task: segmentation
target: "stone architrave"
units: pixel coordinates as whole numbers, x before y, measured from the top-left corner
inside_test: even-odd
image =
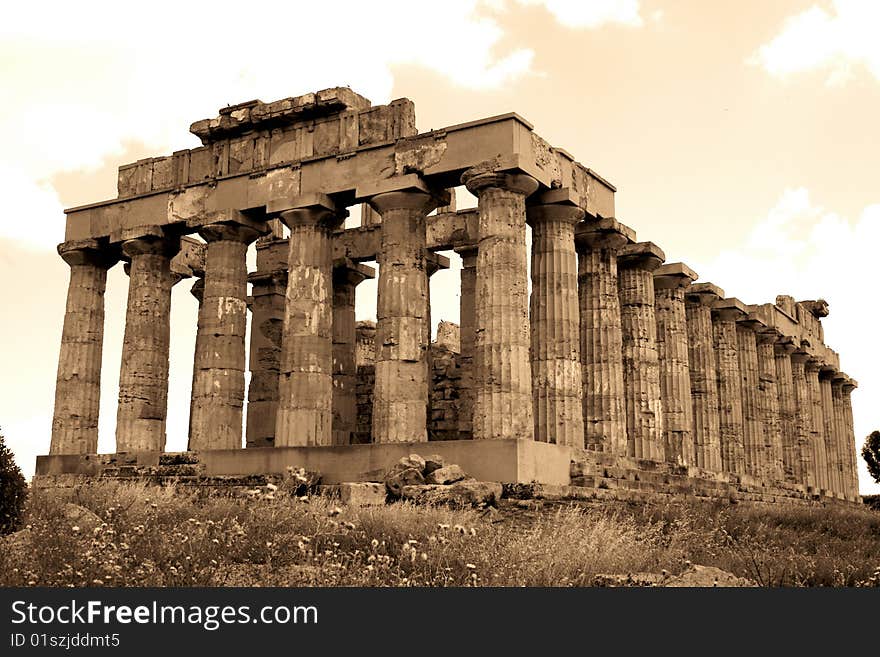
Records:
[[[654,271],[655,315],[657,326],[657,343],[660,373],[660,384],[663,415],[663,442],[665,461],[681,465],[696,465],[695,446],[692,431],[693,419],[686,305],[686,290],[699,275],[682,263],[670,263],[661,266]]]
[[[104,300],[107,270],[119,259],[110,255],[110,249],[94,238],[64,242],[58,246],[58,253],[70,267],[70,275],[57,372],[54,410],[49,454],[92,454],[97,452],[100,387],[104,326]]]
[[[719,400],[719,424],[721,444],[722,471],[738,474],[745,474],[745,462],[743,438],[744,429],[741,376],[739,364],[736,322],[747,315],[746,306],[736,298],[719,299],[712,307],[713,333],[713,344],[715,352]]]
[[[651,242],[642,242],[621,247],[618,257],[618,284],[621,312],[622,344],[628,447],[628,456],[658,461],[664,459],[663,437],[663,420],[655,311],[653,273],[662,263],[665,257],[664,252]]]
[[[522,174],[497,172],[477,168],[466,171],[462,176],[462,181],[471,193],[477,196],[479,218],[475,300],[475,335],[473,369],[473,438],[478,440],[489,439],[534,439],[534,432],[530,354],[530,325],[528,313],[528,256],[526,248],[526,198],[538,189],[538,182],[532,177]]]
[[[527,221],[532,229],[532,289],[530,301],[531,352],[534,430],[535,441],[578,447],[584,446],[583,391],[581,372],[578,299],[578,258],[575,251],[574,234],[575,225],[584,217],[584,211],[573,205],[556,203],[527,206]]]
[[[724,297],[724,291],[711,283],[695,283],[686,289],[686,311],[688,338],[688,346],[693,426],[696,466],[717,473],[722,471],[718,387],[711,307],[715,302]]]
[[[602,451],[620,456],[627,456],[627,436],[620,298],[618,288],[618,253],[623,246],[635,240],[635,231],[612,218],[588,218],[576,228],[575,243],[578,254],[578,285],[580,325],[580,347],[583,389],[584,447],[589,450]]]

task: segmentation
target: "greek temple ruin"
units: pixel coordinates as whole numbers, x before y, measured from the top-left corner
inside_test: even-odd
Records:
[[[822,322],[829,304],[780,294],[773,302],[748,304],[707,281],[682,262],[665,263],[664,251],[615,217],[615,186],[536,134],[528,122],[513,112],[418,134],[413,103],[403,98],[379,107],[346,87],[270,102],[252,101],[228,107],[189,128],[203,146],[119,167],[117,198],[67,210],[65,241],[57,249],[70,269],[49,454],[37,458],[37,477],[120,475],[185,465],[190,473],[218,477],[284,472],[289,465],[319,471],[327,482],[380,481],[383,470],[414,450],[441,454],[484,481],[566,487],[580,495],[631,499],[680,494],[775,501],[859,500],[851,395],[857,383],[841,370],[838,354],[824,344]],[[172,285],[193,277],[191,302],[198,306],[187,453],[165,454]],[[120,368],[115,454],[97,454],[107,270],[120,262],[128,275],[128,300]],[[437,342],[431,342],[430,276],[460,257],[460,327],[442,321]],[[355,297],[361,281],[377,279],[376,322],[355,321]],[[456,210],[454,189],[462,185],[478,199],[477,208]],[[359,208],[360,226],[345,227],[348,208]],[[247,252],[255,242],[256,270],[248,271]]]

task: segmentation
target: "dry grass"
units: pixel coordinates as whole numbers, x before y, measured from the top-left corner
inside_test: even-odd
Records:
[[[877,584],[880,564],[880,513],[866,509],[721,506],[694,504],[586,507],[562,504],[524,518],[511,509],[491,517],[479,512],[419,507],[403,503],[374,508],[341,508],[323,497],[295,498],[283,490],[246,499],[198,496],[192,491],[104,481],[67,493],[37,491],[29,501],[26,520],[29,528],[0,544],[0,585],[85,586],[188,586],[192,585],[329,586],[590,586],[598,573],[681,572],[687,561],[715,566],[769,586],[852,586]],[[63,514],[67,501],[93,511],[100,520],[93,528],[75,526]]]

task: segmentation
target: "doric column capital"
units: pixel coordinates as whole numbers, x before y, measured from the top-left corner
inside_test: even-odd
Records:
[[[588,218],[577,226],[575,235],[576,248],[581,252],[585,249],[606,248],[617,250],[627,244],[635,242],[636,238],[636,231],[613,218],[602,218],[598,219]]]
[[[769,327],[757,331],[757,341],[759,345],[773,345],[775,347],[781,336],[777,330],[771,327]]]
[[[70,266],[83,265],[92,265],[97,267],[108,268],[115,264],[118,259],[109,248],[103,245],[97,239],[84,239],[63,242],[57,246],[57,251],[61,258]]]
[[[528,196],[535,192],[539,186],[538,181],[527,174],[504,172],[488,171],[475,167],[464,172],[461,177],[461,181],[471,193],[478,196],[480,191],[487,188],[498,188]]]
[[[239,211],[229,209],[208,212],[187,222],[190,227],[197,229],[198,233],[206,242],[227,241],[233,241],[248,244],[267,233],[270,229],[266,221],[260,221],[252,219]]]
[[[302,195],[289,199],[284,202],[274,201],[273,208],[279,211],[278,216],[281,222],[290,229],[300,225],[312,226],[316,225],[331,230],[338,228],[348,215],[348,211],[343,208],[338,208],[328,195],[317,193],[311,193]]]
[[[809,354],[799,348],[791,354],[792,363],[797,365],[802,366],[806,369],[806,364],[809,358],[810,358]]]
[[[682,262],[665,264],[660,266],[654,270],[654,286],[655,290],[686,288],[690,286],[698,277],[697,273]]]
[[[426,214],[437,207],[447,205],[451,199],[448,191],[444,189],[435,189],[431,187],[417,174],[407,174],[378,181],[368,185],[359,186],[356,190],[356,199],[368,202],[370,206],[381,215],[391,210],[403,209],[416,210]]]
[[[259,297],[271,294],[276,294],[285,295],[288,279],[288,272],[285,268],[269,271],[256,271],[248,274],[248,282],[252,283],[252,296]]]
[[[686,292],[686,301],[693,304],[711,307],[718,301],[726,296],[724,290],[711,283],[705,282],[703,283],[695,283],[689,286]]]
[[[454,248],[454,250],[461,258],[463,267],[476,267],[476,260],[478,252],[478,247],[475,243],[474,245],[459,246]]]
[[[805,363],[805,368],[807,372],[814,373],[819,373],[821,369],[822,365],[822,361],[814,356],[810,355]]]
[[[196,298],[199,304],[201,304],[203,300],[205,283],[204,278],[196,278],[190,290],[191,294]]]
[[[618,267],[621,269],[641,269],[645,271],[652,272],[658,268],[663,262],[665,258],[664,252],[655,244],[651,242],[640,242],[623,246],[618,253]]]
[[[584,218],[585,214],[584,210],[574,205],[558,203],[551,204],[527,205],[526,210],[526,223],[531,226],[541,222],[552,221],[569,223],[573,225],[578,223]]]
[[[760,333],[765,331],[769,328],[765,322],[753,312],[749,312],[746,316],[737,319],[737,325],[750,330],[756,333]]]
[[[338,284],[355,287],[365,280],[375,278],[375,269],[366,265],[352,261],[348,258],[343,258],[334,262],[333,270],[334,284]]]
[[[427,275],[429,278],[442,269],[449,269],[450,265],[450,259],[438,253],[427,251],[425,255],[425,266]]]
[[[833,378],[837,371],[835,367],[826,363],[823,363],[820,368],[819,375],[821,380],[829,380],[829,382]]]
[[[790,336],[781,335],[774,344],[774,349],[775,353],[781,356],[783,355],[790,356],[797,350],[797,347]]]
[[[712,313],[713,317],[724,321],[738,321],[748,315],[747,307],[738,299],[732,297],[730,298],[720,299],[712,305]]]

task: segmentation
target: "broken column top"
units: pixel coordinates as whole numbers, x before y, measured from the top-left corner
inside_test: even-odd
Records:
[[[747,306],[737,298],[732,297],[717,300],[712,306],[713,313],[723,313],[722,317],[726,316],[730,319],[737,319],[740,317],[745,317],[749,311]]]
[[[634,243],[636,240],[636,231],[612,217],[605,217],[597,219],[588,216],[586,219],[577,224],[575,232],[576,240],[582,241],[588,239],[597,234],[610,234],[615,233],[619,234],[625,238],[627,243]]]
[[[663,264],[654,271],[655,285],[659,284],[666,287],[681,286],[686,286],[698,278],[698,274],[682,262]]]
[[[291,125],[296,123],[321,117],[331,116],[347,110],[361,110],[371,107],[371,101],[346,87],[337,87],[266,103],[259,100],[253,100],[221,108],[216,118],[199,120],[191,125],[190,132],[199,137],[204,146],[219,138],[251,131]]]
[[[721,287],[709,282],[703,282],[699,283],[695,283],[690,286],[688,290],[688,295],[705,295],[717,297],[719,299],[724,298],[725,292]]]
[[[657,245],[652,242],[638,242],[623,246],[618,253],[618,263],[627,266],[639,266],[639,263],[643,263],[645,269],[652,270],[660,266],[665,259],[665,253]]]
[[[829,304],[823,299],[816,300],[806,300],[796,302],[807,310],[817,318],[823,318],[829,316]]]

